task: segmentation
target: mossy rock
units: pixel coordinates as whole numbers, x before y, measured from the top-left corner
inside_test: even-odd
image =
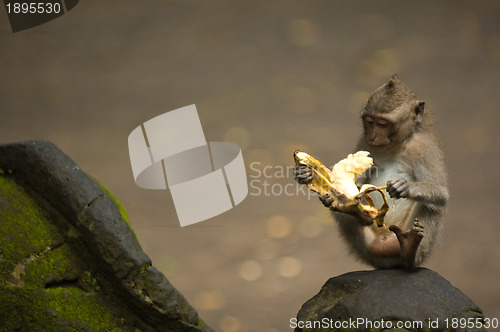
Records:
[[[212,331],[199,317],[195,310],[158,270],[151,266],[151,261],[143,251],[128,223],[125,212],[117,200],[104,186],[88,176],[67,156],[51,143],[35,141],[0,146],[0,331]]]

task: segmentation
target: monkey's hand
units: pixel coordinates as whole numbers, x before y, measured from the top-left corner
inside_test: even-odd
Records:
[[[294,174],[296,181],[300,184],[307,184],[311,182],[313,178],[313,176],[312,171],[310,167],[305,165],[296,165],[298,166],[294,166]]]
[[[404,198],[409,198],[410,194],[410,182],[407,180],[403,178],[397,178],[399,179],[388,181],[387,184],[387,190],[391,198],[397,198],[395,199]]]
[[[332,188],[330,192],[324,194],[319,196],[320,201],[322,202],[325,207],[329,208],[333,211],[337,211],[342,209],[346,207],[348,204],[352,204],[352,200],[351,202],[345,195],[343,195],[337,191],[333,188]]]
[[[352,206],[352,202],[345,196],[333,189],[331,193],[327,193],[318,197],[323,204],[323,205],[333,211],[338,211],[350,214],[356,217],[356,220],[363,226],[368,226],[374,223],[374,219],[362,212],[358,209],[355,210],[355,212],[351,209],[352,212],[346,212],[346,206]]]
[[[327,193],[323,195],[318,196],[323,205],[328,208],[332,208],[333,211],[332,203],[334,202],[334,199],[331,194]]]

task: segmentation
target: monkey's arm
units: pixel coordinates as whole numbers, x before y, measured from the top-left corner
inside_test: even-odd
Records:
[[[436,149],[436,144],[431,148],[419,150],[420,155],[411,159],[416,161],[412,166],[414,180],[408,180],[404,178],[399,178],[387,182],[387,190],[390,196],[394,198],[407,198],[422,202],[439,207],[446,205],[449,197],[447,186],[446,172],[444,162],[440,151]],[[422,154],[422,150],[433,151],[433,154],[427,152]]]
[[[407,198],[432,204],[439,206],[442,206],[446,204],[449,196],[448,191],[445,186],[433,182],[419,181],[410,181],[403,178],[399,178],[395,180],[388,181],[387,186],[387,190],[392,198]]]

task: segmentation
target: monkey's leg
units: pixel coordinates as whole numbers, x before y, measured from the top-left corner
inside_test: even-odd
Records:
[[[392,225],[389,229],[396,234],[401,248],[400,255],[402,258],[406,268],[413,269],[415,266],[415,260],[417,251],[420,244],[423,238],[423,225],[422,227],[416,217],[413,227],[408,231],[404,231],[396,225]]]

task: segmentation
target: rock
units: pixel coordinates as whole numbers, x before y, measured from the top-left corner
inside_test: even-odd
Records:
[[[328,280],[318,294],[305,303],[300,310],[294,323],[295,331],[404,331],[481,331],[481,328],[474,326],[468,329],[464,329],[459,326],[452,326],[452,322],[460,324],[459,318],[469,319],[474,325],[484,318],[482,310],[460,291],[437,273],[425,268],[418,268],[410,272],[395,269],[351,272]],[[403,323],[402,327],[396,326],[398,322]]]
[[[120,204],[106,188],[96,180],[90,178],[67,156],[51,143],[35,141],[0,146],[0,331],[185,331],[212,331],[199,317],[195,310],[158,270],[151,266],[151,261],[141,248],[129,224],[125,213]]]

